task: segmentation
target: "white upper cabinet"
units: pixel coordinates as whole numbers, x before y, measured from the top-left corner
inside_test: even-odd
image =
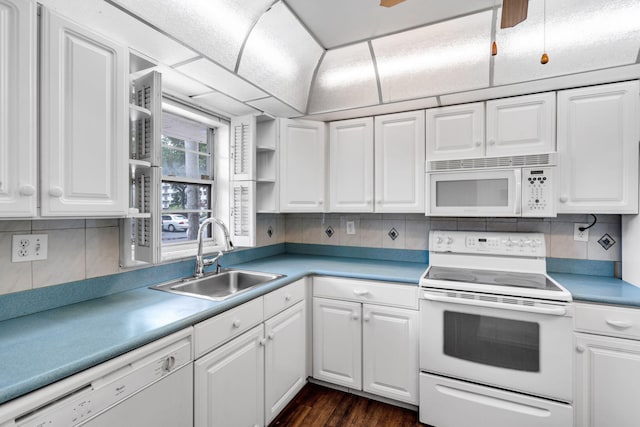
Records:
[[[374,168],[373,121],[372,117],[334,122],[330,123],[330,147],[329,178],[330,212],[373,212],[373,184]]]
[[[484,156],[484,104],[480,102],[454,106],[430,109],[426,109],[426,157],[427,161],[436,160],[444,160],[460,158],[471,158]]]
[[[325,187],[327,146],[326,135],[326,125],[321,122],[298,120],[282,120],[280,135],[280,212],[323,212],[325,208]]]
[[[425,118],[424,111],[417,111],[379,116],[375,117],[375,211],[383,213],[388,212],[400,212],[405,213],[424,212],[425,134]]]
[[[639,92],[639,81],[626,82],[568,90],[558,92],[558,159],[557,184],[558,193],[557,213],[604,213],[621,214],[638,212],[638,146],[640,122]]]
[[[426,132],[427,160],[446,160],[472,158],[487,156],[492,157],[537,154],[555,152],[555,92],[546,93],[499,99],[483,102],[444,107],[426,110]]]
[[[0,0],[0,190],[0,217],[31,217],[36,215],[37,198],[36,157],[36,73],[36,6],[34,1],[26,0]]]
[[[128,204],[127,168],[128,158],[128,96],[128,51],[123,47],[85,29],[43,8],[42,12],[41,47],[41,142],[40,146],[41,182],[41,216],[125,216]]]
[[[493,100],[486,103],[486,155],[491,157],[536,154],[555,152],[555,120],[556,116],[555,107],[555,92]]]

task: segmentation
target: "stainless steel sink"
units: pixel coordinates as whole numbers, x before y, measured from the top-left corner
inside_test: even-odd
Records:
[[[177,294],[203,298],[215,301],[220,301],[245,292],[285,276],[285,275],[251,271],[226,269],[220,272],[207,275],[201,278],[187,278],[152,286],[149,288]]]

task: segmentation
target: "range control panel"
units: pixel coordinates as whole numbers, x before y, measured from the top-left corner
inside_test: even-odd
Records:
[[[542,217],[555,216],[555,210],[553,190],[552,168],[522,168],[522,216],[527,217]]]
[[[546,247],[544,233],[531,233],[475,232],[453,231],[430,231],[429,251],[440,252],[475,254],[506,255],[534,257],[545,257],[546,253]]]

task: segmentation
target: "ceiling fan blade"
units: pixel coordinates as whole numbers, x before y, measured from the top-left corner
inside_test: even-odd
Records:
[[[523,21],[527,18],[528,4],[528,0],[503,0],[503,3],[500,28],[507,28],[512,27],[518,24]]]
[[[387,7],[391,7],[396,5],[406,0],[380,0],[380,6]]]

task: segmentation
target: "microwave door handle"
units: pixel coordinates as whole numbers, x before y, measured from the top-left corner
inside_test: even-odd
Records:
[[[514,169],[515,192],[514,211],[514,215],[519,216],[521,215],[522,201],[522,180],[521,169],[517,168],[519,169]]]
[[[429,301],[465,305],[490,308],[502,309],[506,310],[526,312],[530,313],[547,315],[564,316],[566,313],[566,307],[558,307],[548,308],[532,306],[526,306],[507,303],[503,303],[487,301],[460,299],[461,298],[438,296],[427,293],[423,293],[423,298]]]

